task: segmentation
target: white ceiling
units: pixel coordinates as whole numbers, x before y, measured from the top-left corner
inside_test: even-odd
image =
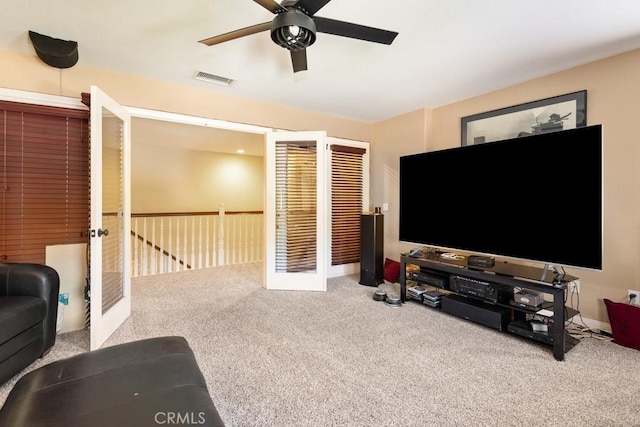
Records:
[[[210,47],[196,42],[205,38],[271,20],[274,15],[252,0],[136,0],[132,1],[42,0],[4,0],[0,20],[0,49],[35,54],[27,34],[29,30],[60,39],[77,41],[79,45],[79,64],[104,68],[197,87],[207,90],[369,122],[374,122],[425,107],[433,108],[632,49],[640,47],[640,3],[636,0],[564,0],[560,1],[470,0],[333,0],[318,12],[319,16],[400,32],[390,46],[319,33],[315,44],[307,49],[309,71],[293,74],[289,53],[272,42],[267,31]],[[197,69],[237,80],[230,88],[193,80]]]

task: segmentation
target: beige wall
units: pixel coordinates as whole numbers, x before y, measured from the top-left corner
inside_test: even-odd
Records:
[[[264,161],[263,157],[235,155],[164,147],[160,149],[154,146],[133,144],[132,151],[132,213],[187,212],[218,211],[222,202],[226,211],[262,211],[264,204]]]
[[[460,146],[460,117],[585,89],[587,93],[587,125],[603,124],[604,134],[604,271],[567,270],[580,278],[580,309],[584,317],[608,323],[608,318],[602,299],[606,298],[616,301],[626,301],[628,289],[640,290],[640,171],[640,146],[637,135],[638,115],[637,101],[640,97],[640,79],[637,74],[640,67],[640,49],[627,53],[432,110],[419,111],[374,124],[372,140],[372,166],[391,168],[372,183],[372,201],[380,204],[397,181],[398,165],[397,158],[403,154]],[[404,251],[408,247],[399,243],[397,221],[385,221],[385,255],[397,259],[400,247]],[[397,199],[391,198],[389,217],[397,217]],[[557,170],[549,173],[570,173],[570,165],[559,165]],[[571,194],[566,196],[565,204],[570,206]],[[575,162],[580,161],[578,153]]]
[[[128,106],[172,112],[288,130],[324,130],[330,136],[363,141],[370,141],[370,124],[246,99],[232,96],[234,88],[223,88],[221,92],[213,92],[219,88],[206,83],[201,84],[202,88],[188,87],[130,75],[116,73],[100,69],[82,66],[82,60],[74,67],[67,69],[56,69],[41,62],[36,55],[22,55],[6,51],[0,51],[0,64],[4,64],[0,78],[0,87],[78,98],[82,92],[90,92],[90,85],[96,85],[121,104]]]
[[[384,252],[386,257],[399,261],[400,253],[408,250],[409,246],[401,244],[398,240],[399,206],[399,156],[432,150],[432,135],[431,110],[419,110],[374,124],[372,132],[372,147],[370,160],[371,198],[370,211],[375,207],[382,207],[386,202],[389,206],[389,210],[384,212]]]

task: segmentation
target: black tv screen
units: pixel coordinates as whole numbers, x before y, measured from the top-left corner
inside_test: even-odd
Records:
[[[399,237],[401,241],[444,249],[521,259],[549,264],[602,270],[603,232],[603,174],[602,125],[580,128],[405,156],[400,158],[400,194]]]

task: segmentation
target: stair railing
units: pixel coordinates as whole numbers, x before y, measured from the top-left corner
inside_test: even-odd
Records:
[[[263,256],[263,211],[239,211],[225,212],[223,204],[218,211],[200,212],[136,213],[131,215],[132,251],[132,277],[205,268],[216,266],[261,261]]]

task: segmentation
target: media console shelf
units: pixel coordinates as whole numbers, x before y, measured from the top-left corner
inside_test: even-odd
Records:
[[[565,353],[575,344],[576,340],[565,332],[565,321],[577,314],[576,310],[565,306],[565,292],[567,285],[578,278],[568,275],[544,270],[539,268],[497,261],[491,268],[467,266],[467,258],[459,259],[443,258],[440,253],[425,253],[417,257],[401,254],[400,284],[401,288],[400,297],[402,302],[406,302],[407,290],[407,265],[419,266],[421,271],[434,280],[417,280],[417,282],[445,290],[449,297],[448,303],[464,308],[467,303],[470,310],[484,310],[488,313],[495,312],[502,316],[507,312],[507,323],[515,325],[523,323],[528,314],[542,314],[538,311],[515,305],[510,301],[498,295],[502,292],[513,297],[514,289],[527,290],[552,296],[552,301],[546,301],[543,306],[545,315],[551,320],[548,334],[535,334],[534,340],[552,348],[555,360],[564,360]],[[456,290],[448,287],[451,279],[458,283],[463,282],[471,283],[475,281],[484,284],[490,284],[488,293],[497,292],[487,296],[479,295],[471,288],[460,287]],[[513,336],[523,336],[515,332]],[[536,339],[543,336],[545,340]]]

